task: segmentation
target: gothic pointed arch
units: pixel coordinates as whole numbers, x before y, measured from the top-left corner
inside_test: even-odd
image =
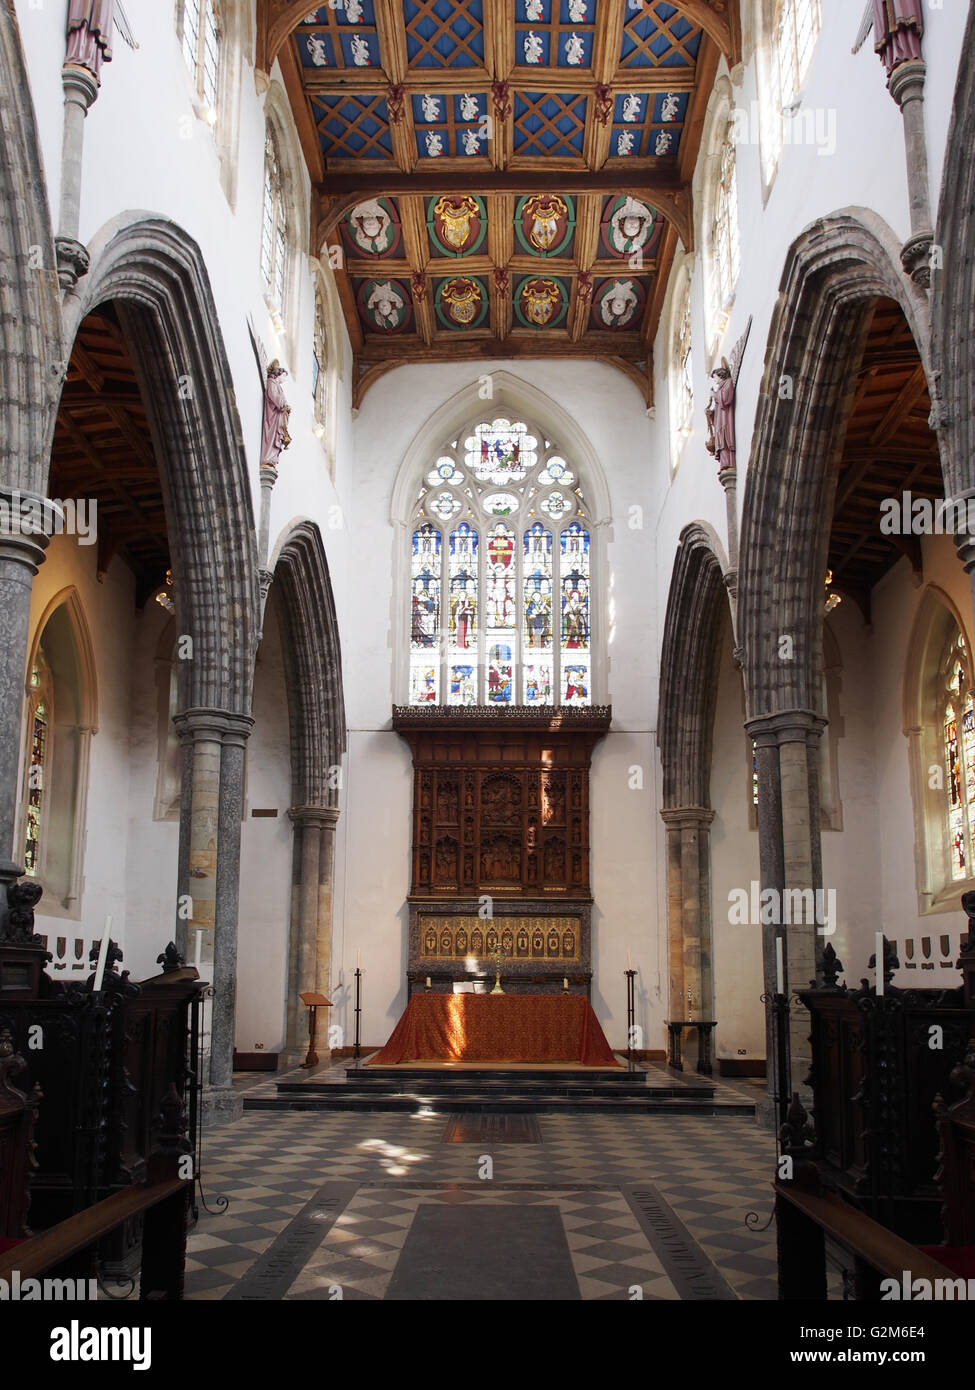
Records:
[[[43,495],[63,359],[60,303],[53,236],[34,113],[14,6],[0,6],[0,176],[0,420],[0,486]]]
[[[900,242],[882,220],[866,210],[847,210],[811,224],[793,244],[785,264],[771,325],[745,488],[741,540],[738,635],[744,654],[748,718],[792,710],[817,711],[820,702],[823,593],[832,506],[833,466],[841,449],[855,385],[855,370],[863,344],[867,306],[878,297],[889,297],[900,306],[914,338],[929,384],[932,376],[925,295],[905,275],[899,263]]]
[[[284,655],[290,703],[293,802],[297,806],[334,807],[338,805],[338,780],[331,770],[338,766],[346,746],[346,731],[339,632],[328,566],[320,531],[315,523],[304,519],[291,525],[280,547],[274,569],[274,583],[278,586],[284,635]]]
[[[728,595],[722,578],[725,569],[719,540],[706,523],[694,522],[683,529],[674,563],[663,636],[658,737],[662,765],[664,809],[684,807],[710,808],[711,746],[718,678],[718,640]]]
[[[112,300],[129,343],[146,407],[165,498],[180,633],[193,638],[192,659],[181,661],[181,706],[249,713],[259,618],[256,544],[250,486],[233,384],[204,259],[196,242],[173,222],[145,213],[132,213],[115,220],[91,242],[92,269],[66,301],[66,323],[71,341],[84,317],[99,305]]]

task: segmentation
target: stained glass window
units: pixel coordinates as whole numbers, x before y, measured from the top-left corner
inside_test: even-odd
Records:
[[[50,674],[42,653],[38,652],[37,660],[32,668],[28,711],[29,761],[27,773],[27,803],[24,859],[26,875],[35,877],[39,874],[46,808],[45,799],[47,774],[50,760],[51,696]]]
[[[590,704],[590,598],[589,585],[590,565],[589,552],[590,542],[589,533],[577,522],[573,522],[561,533],[561,591],[562,669],[561,701],[567,704]]]
[[[958,880],[972,876],[975,864],[975,713],[968,672],[968,656],[963,637],[959,633],[951,646],[946,668],[947,697],[944,709],[943,735],[945,752],[949,857],[952,880]]]
[[[524,538],[523,601],[525,657],[523,668],[524,689],[523,702],[527,705],[549,705],[553,703],[553,647],[552,602],[553,554],[552,533],[537,521],[526,532]]]
[[[450,624],[448,660],[449,666],[448,704],[473,705],[477,704],[477,675],[478,533],[466,522],[460,524],[450,535],[448,564],[449,568]]]
[[[523,704],[528,707],[591,703],[592,676],[590,535],[584,491],[574,469],[524,423],[501,418],[483,422],[437,457],[419,490],[412,538],[410,702],[489,706]],[[446,595],[442,620],[440,594]]]
[[[410,704],[439,703],[440,679],[440,613],[442,537],[433,525],[429,523],[418,528],[413,534],[412,558],[411,659]]]

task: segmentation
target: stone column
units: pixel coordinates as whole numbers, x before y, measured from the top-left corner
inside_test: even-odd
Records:
[[[260,478],[261,496],[258,541],[259,570],[258,572],[262,621],[269,589],[273,579],[273,571],[269,568],[270,526],[271,498],[273,488],[277,480],[277,468],[271,464],[262,462],[260,466]]]
[[[912,235],[902,248],[901,259],[904,267],[918,286],[927,287],[931,284],[931,253],[933,242],[930,205],[928,167],[924,126],[924,92],[926,65],[922,58],[901,63],[892,70],[888,82],[888,89],[901,110],[904,124],[911,224]]]
[[[668,880],[671,995],[669,1006],[671,1019],[712,1017],[713,991],[710,897],[710,826],[715,814],[709,807],[666,808],[660,813],[668,828]],[[694,1041],[685,1036],[685,1044]]]
[[[305,1055],[306,1012],[298,997],[302,992],[316,991],[328,996],[331,987],[330,976],[334,834],[339,812],[333,807],[303,806],[291,808],[288,813],[295,827],[295,883],[292,897],[291,966],[289,977],[287,1062],[295,1066]],[[328,1019],[320,1013],[317,1026],[319,1055],[326,1051]]]
[[[211,1096],[211,1105],[216,1109],[235,1115],[242,1113],[242,1100],[232,1092],[239,897],[241,827],[244,790],[244,761],[246,742],[254,721],[250,716],[225,714],[221,743],[215,876],[214,959],[213,977],[214,993],[211,1028],[210,1083],[213,1092],[225,1094]]]
[[[183,929],[192,955],[197,931],[205,933],[201,961],[209,966],[213,961],[213,932],[215,921],[216,879],[220,782],[221,746],[226,717],[223,711],[195,708],[176,715],[173,721],[184,744],[184,782],[181,790],[180,859],[186,846],[186,876],[184,881],[181,861],[178,892],[188,892],[191,902],[189,919]],[[187,765],[191,776],[186,778]]]
[[[72,289],[79,278],[87,273],[90,264],[87,249],[79,241],[81,181],[84,138],[84,124],[88,110],[98,95],[98,80],[88,68],[66,63],[61,71],[65,103],[64,112],[59,233],[55,239],[59,280],[63,289]]]
[[[20,875],[21,849],[18,815],[21,788],[22,725],[32,583],[42,561],[54,525],[60,514],[48,499],[0,490],[0,865],[8,882]]]
[[[769,1002],[776,990],[776,938],[782,938],[787,992],[806,987],[815,974],[818,946],[816,921],[784,922],[782,909],[786,890],[808,891],[822,889],[819,795],[819,742],[827,721],[812,711],[794,710],[747,721],[746,729],[756,745],[759,785],[758,817],[762,892],[774,889],[779,910],[768,913],[777,920],[762,923],[765,995]],[[810,1063],[808,1015],[799,1008],[790,1013],[791,1090],[803,1090]],[[766,1026],[768,1069],[768,1114],[775,1091],[774,1053],[771,1011],[766,1005]]]

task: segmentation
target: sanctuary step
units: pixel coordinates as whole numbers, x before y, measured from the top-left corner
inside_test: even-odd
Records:
[[[582,1112],[754,1117],[755,1105],[730,1088],[701,1081],[685,1081],[657,1071],[618,1069],[468,1067],[461,1069],[414,1066],[332,1068],[304,1077],[296,1073],[274,1084],[251,1088],[244,1096],[245,1110],[289,1110],[435,1113],[498,1112],[530,1114]]]

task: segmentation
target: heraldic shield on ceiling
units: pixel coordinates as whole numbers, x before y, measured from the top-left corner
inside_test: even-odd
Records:
[[[651,403],[653,377],[651,354],[671,265],[679,247],[694,250],[692,178],[710,93],[722,58],[732,67],[742,58],[738,0],[515,0],[505,7],[487,0],[335,0],[302,13],[290,0],[262,0],[258,20],[257,66],[268,73],[279,60],[297,123],[317,205],[313,251],[333,268],[356,363],[353,386],[356,404],[372,381],[398,362],[545,356],[605,360],[626,373]]]

